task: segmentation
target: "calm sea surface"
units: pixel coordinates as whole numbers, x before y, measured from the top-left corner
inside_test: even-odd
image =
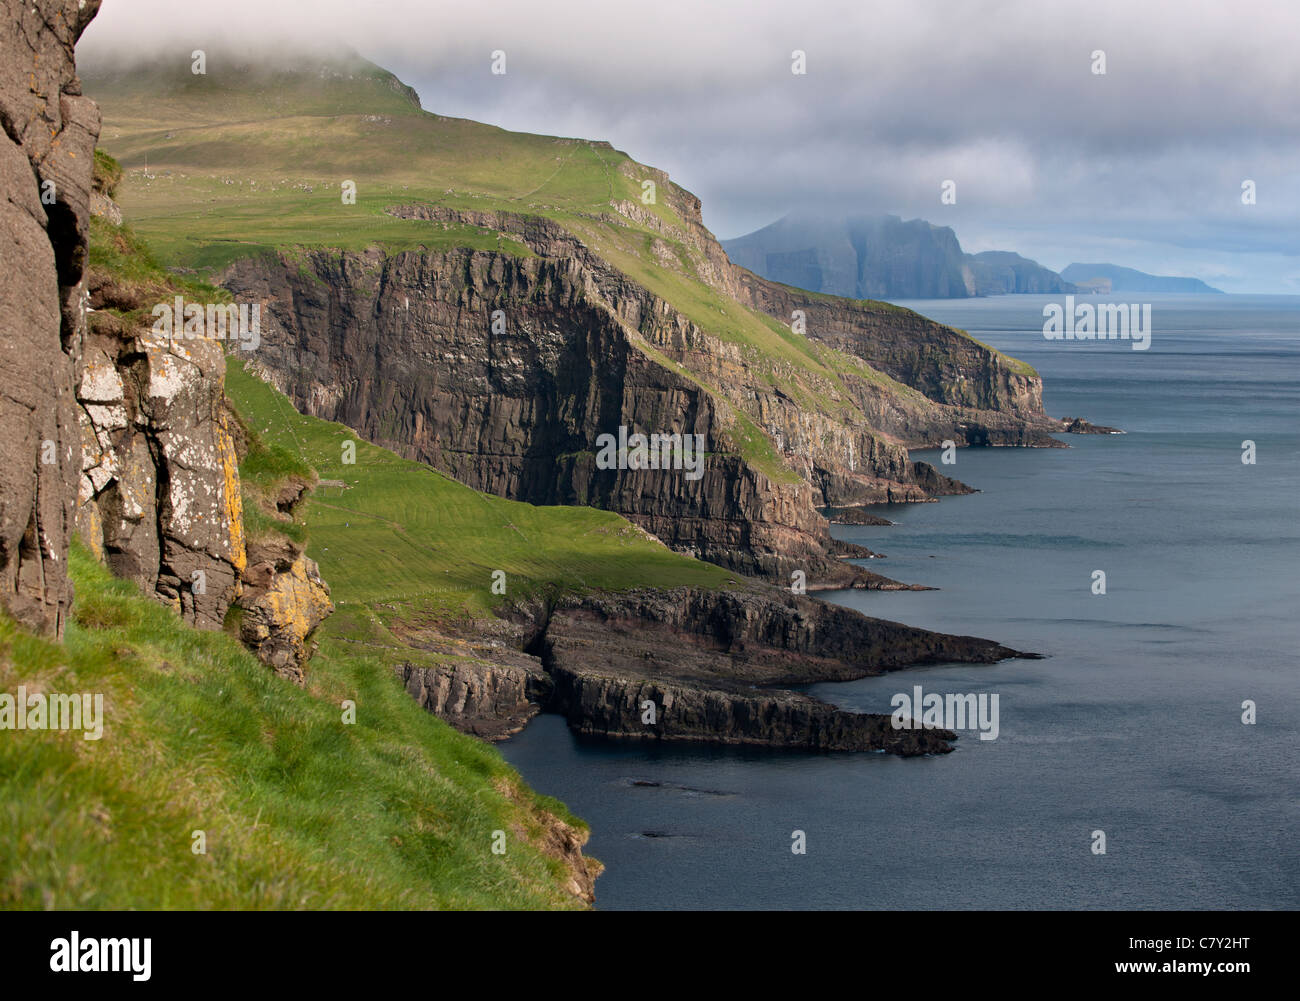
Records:
[[[1298,908],[1300,892],[1300,296],[1150,296],[1154,329],[1150,351],[1133,351],[1127,342],[1048,342],[1042,334],[1044,295],[903,303],[1033,364],[1044,378],[1046,411],[1124,428],[1123,436],[1062,436],[1071,449],[959,449],[955,466],[938,467],[983,492],[936,503],[878,508],[895,527],[834,529],[888,556],[871,567],[896,579],[941,587],[933,592],[836,592],[828,598],[872,615],[949,632],[985,636],[1049,659],[915,669],[853,683],[815,685],[810,692],[850,710],[888,712],[895,691],[998,693],[1001,735],[989,742],[966,732],[951,755],[929,758],[620,745],[575,738],[558,717],[542,716],[500,749],[536,789],[561,798],[594,829],[587,851],[608,866],[596,885],[599,908]],[[807,854],[791,854],[793,831],[805,831]],[[1242,725],[1243,701],[1256,703],[1258,723]],[[1092,594],[1093,571],[1105,571],[1107,594]],[[1106,855],[1090,851],[1096,830],[1105,831]],[[1255,442],[1257,463],[1241,462],[1245,440]]]

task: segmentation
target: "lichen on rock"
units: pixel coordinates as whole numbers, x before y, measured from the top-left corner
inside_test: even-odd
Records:
[[[243,610],[240,620],[240,639],[278,674],[300,685],[305,683],[304,665],[310,655],[308,640],[312,632],[334,609],[328,586],[320,576],[317,564],[306,556],[292,540],[278,537],[249,546],[249,564],[244,574],[239,606]]]

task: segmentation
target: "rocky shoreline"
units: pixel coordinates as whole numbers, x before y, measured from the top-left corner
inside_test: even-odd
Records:
[[[882,751],[906,756],[949,752],[957,735],[945,730],[894,730],[888,715],[851,713],[789,688],[818,682],[854,680],[916,665],[953,662],[990,663],[1005,659],[1038,657],[977,637],[947,635],[874,618],[811,598],[756,585],[723,592],[689,588],[575,595],[551,604],[536,602],[509,610],[509,622],[485,621],[463,636],[407,638],[413,647],[453,656],[438,668],[402,664],[397,670],[407,690],[424,707],[463,731],[494,741],[517,733],[540,711],[561,714],[575,732],[614,739],[742,744],[827,751]]]

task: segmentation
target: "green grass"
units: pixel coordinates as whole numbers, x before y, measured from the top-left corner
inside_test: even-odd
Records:
[[[94,187],[110,198],[114,198],[123,175],[123,169],[118,161],[101,149],[95,149],[94,154],[94,160],[92,172]]]
[[[267,488],[277,485],[293,476],[309,480],[313,477],[314,470],[297,455],[285,447],[274,444],[269,445],[250,428],[249,450],[239,467],[242,481],[246,484],[256,484]]]
[[[102,740],[86,741],[79,732],[7,731],[0,742],[0,908],[551,908],[577,905],[562,889],[562,866],[536,847],[544,810],[577,824],[557,802],[531,794],[493,747],[456,732],[419,708],[376,660],[338,647],[313,662],[306,692],[276,677],[227,634],[195,632],[130,583],[116,580],[78,548],[70,560],[78,595],[64,644],[33,637],[0,616],[0,691],[102,692],[105,720]],[[356,724],[342,724],[340,702],[356,700]],[[506,855],[490,852],[494,830],[507,832]],[[191,852],[193,831],[205,831],[207,854]]]
[[[554,217],[609,212],[611,201],[639,199],[645,169],[603,143],[510,132],[489,125],[426,113],[397,91],[392,75],[362,60],[334,62],[356,76],[322,83],[313,71],[266,73],[212,58],[206,76],[193,76],[186,66],[101,76],[86,72],[88,92],[99,101],[107,122],[100,143],[120,161],[129,175],[118,196],[125,211],[168,263],[214,271],[228,262],[239,248],[213,248],[213,241],[238,241],[252,253],[261,247],[297,245],[347,249],[378,245],[393,249],[453,246],[496,247],[497,236],[467,228],[436,234],[428,223],[394,219],[381,211],[387,206],[425,199],[458,208],[511,210]],[[345,179],[357,182],[357,204],[342,204],[340,185]],[[681,222],[666,204],[650,209],[669,225]]]
[[[358,192],[356,205],[344,205],[336,183],[331,188],[247,190],[232,197],[222,184],[208,179],[193,179],[180,192],[165,191],[166,179],[139,180],[146,203],[124,199],[129,214],[157,253],[173,267],[191,269],[210,278],[238,259],[306,248],[361,250],[376,246],[391,254],[409,250],[442,251],[458,248],[497,251],[523,257],[532,256],[527,246],[487,229],[464,225],[442,226],[424,221],[401,219],[385,212],[386,207],[405,201],[393,188]],[[167,212],[163,223],[154,213]]]
[[[316,472],[297,455],[282,446],[269,444],[246,423],[242,428],[247,444],[247,451],[239,466],[245,539],[250,543],[274,535],[283,535],[301,544],[307,541],[306,523],[291,513],[280,513],[276,502],[282,487],[292,481],[302,484],[313,484],[316,479]]]
[[[146,242],[130,226],[117,227],[102,217],[92,216],[90,220],[89,246],[87,260],[89,270],[103,272],[121,285],[154,292],[165,289],[198,301],[227,302],[231,297],[227,291],[190,275],[177,274],[164,268]]]

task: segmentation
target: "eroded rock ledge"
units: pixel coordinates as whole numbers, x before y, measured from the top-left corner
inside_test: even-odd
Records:
[[[874,750],[906,755],[948,752],[956,735],[942,730],[895,731],[887,715],[852,713],[786,687],[825,681],[848,681],[915,665],[948,662],[991,663],[1012,657],[1035,657],[984,639],[943,634],[864,616],[852,610],[762,586],[729,591],[644,589],[569,597],[549,606],[537,603],[516,608],[504,633],[498,620],[480,639],[425,637],[418,645],[433,652],[457,655],[442,667],[401,666],[398,670],[408,691],[425,707],[463,731],[496,740],[519,731],[538,711],[558,712],[577,732],[611,738],[757,745],[818,750]],[[647,722],[646,702],[654,704],[654,722]]]

